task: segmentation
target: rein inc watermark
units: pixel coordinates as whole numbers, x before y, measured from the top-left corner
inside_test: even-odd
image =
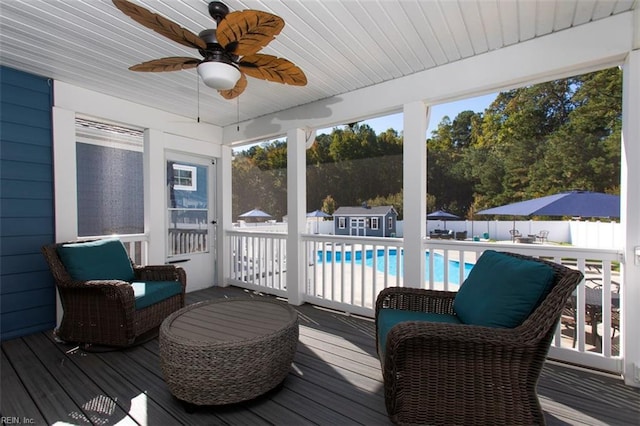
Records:
[[[7,424],[5,425],[14,424],[35,424],[35,419],[31,417],[19,416],[4,416],[0,417],[0,424]]]

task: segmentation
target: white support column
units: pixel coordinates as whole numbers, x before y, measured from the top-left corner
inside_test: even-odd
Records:
[[[77,180],[75,120],[75,111],[69,110],[54,106],[52,111],[53,125],[53,141],[55,200],[55,237],[57,242],[75,240],[78,235],[77,206]]]
[[[54,106],[52,110],[53,130],[54,191],[55,219],[55,241],[60,242],[73,240],[77,239],[77,194],[75,116],[75,112]],[[61,324],[63,313],[61,301],[56,286],[56,327]]]
[[[630,52],[623,66],[622,147],[621,182],[621,222],[623,229],[625,260],[623,269],[622,308],[623,341],[621,346],[624,359],[623,371],[625,383],[632,386],[640,387],[640,310],[637,306],[640,302],[640,254],[636,251],[640,249],[640,121],[640,51],[637,45],[635,50]]]
[[[166,259],[165,252],[165,214],[166,210],[165,197],[166,168],[164,154],[164,132],[156,129],[147,128],[144,132],[144,148],[143,165],[144,187],[144,213],[145,233],[148,238],[148,247],[147,260],[148,264],[164,264]]]
[[[232,159],[232,150],[230,146],[222,146],[221,151],[221,157],[217,169],[217,219],[216,233],[217,243],[217,252],[216,285],[227,287],[228,285],[224,278],[231,276],[230,263],[231,254],[225,240],[225,230],[232,229]]]
[[[304,129],[291,129],[287,134],[287,199],[288,233],[286,245],[287,267],[287,288],[289,303],[295,305],[302,305],[305,285],[304,280],[304,268],[306,264],[304,254],[304,247],[301,237],[306,228],[306,139]]]
[[[425,258],[422,245],[426,227],[426,167],[427,163],[426,154],[426,134],[429,110],[422,101],[404,105],[403,153],[403,178],[404,198],[403,202],[404,218],[404,286],[424,288],[425,274]]]

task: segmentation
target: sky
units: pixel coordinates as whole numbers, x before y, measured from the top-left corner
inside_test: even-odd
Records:
[[[438,125],[446,115],[452,120],[462,111],[470,110],[476,112],[483,112],[497,96],[497,92],[478,97],[432,106],[427,132],[427,137],[431,136],[432,131],[436,129]],[[403,126],[403,113],[399,113],[373,119],[365,120],[359,124],[367,124],[378,134],[382,133],[391,128],[401,133]],[[319,129],[317,134],[330,133],[332,129]]]

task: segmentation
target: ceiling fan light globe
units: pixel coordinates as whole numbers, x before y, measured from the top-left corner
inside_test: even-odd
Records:
[[[204,62],[198,65],[197,70],[205,85],[217,90],[229,90],[234,88],[241,75],[240,71],[235,66],[221,62]]]

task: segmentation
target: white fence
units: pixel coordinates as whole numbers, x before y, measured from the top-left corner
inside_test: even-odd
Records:
[[[622,241],[622,229],[619,223],[613,222],[557,221],[540,221],[532,220],[510,221],[483,221],[479,220],[471,221],[446,221],[446,228],[458,232],[466,231],[469,240],[475,236],[481,239],[486,239],[485,233],[491,241],[511,241],[510,230],[516,229],[525,236],[538,234],[542,230],[549,231],[548,240],[555,243],[564,243],[579,247],[596,248],[614,248],[621,247]],[[328,235],[334,235],[334,220],[318,220],[314,218],[307,218],[307,233],[311,234]],[[267,232],[271,231],[280,232],[287,232],[286,223],[248,224],[238,229],[249,231]],[[437,220],[427,220],[427,234],[437,229],[444,229],[444,222]],[[403,221],[397,221],[397,237],[403,237]]]

